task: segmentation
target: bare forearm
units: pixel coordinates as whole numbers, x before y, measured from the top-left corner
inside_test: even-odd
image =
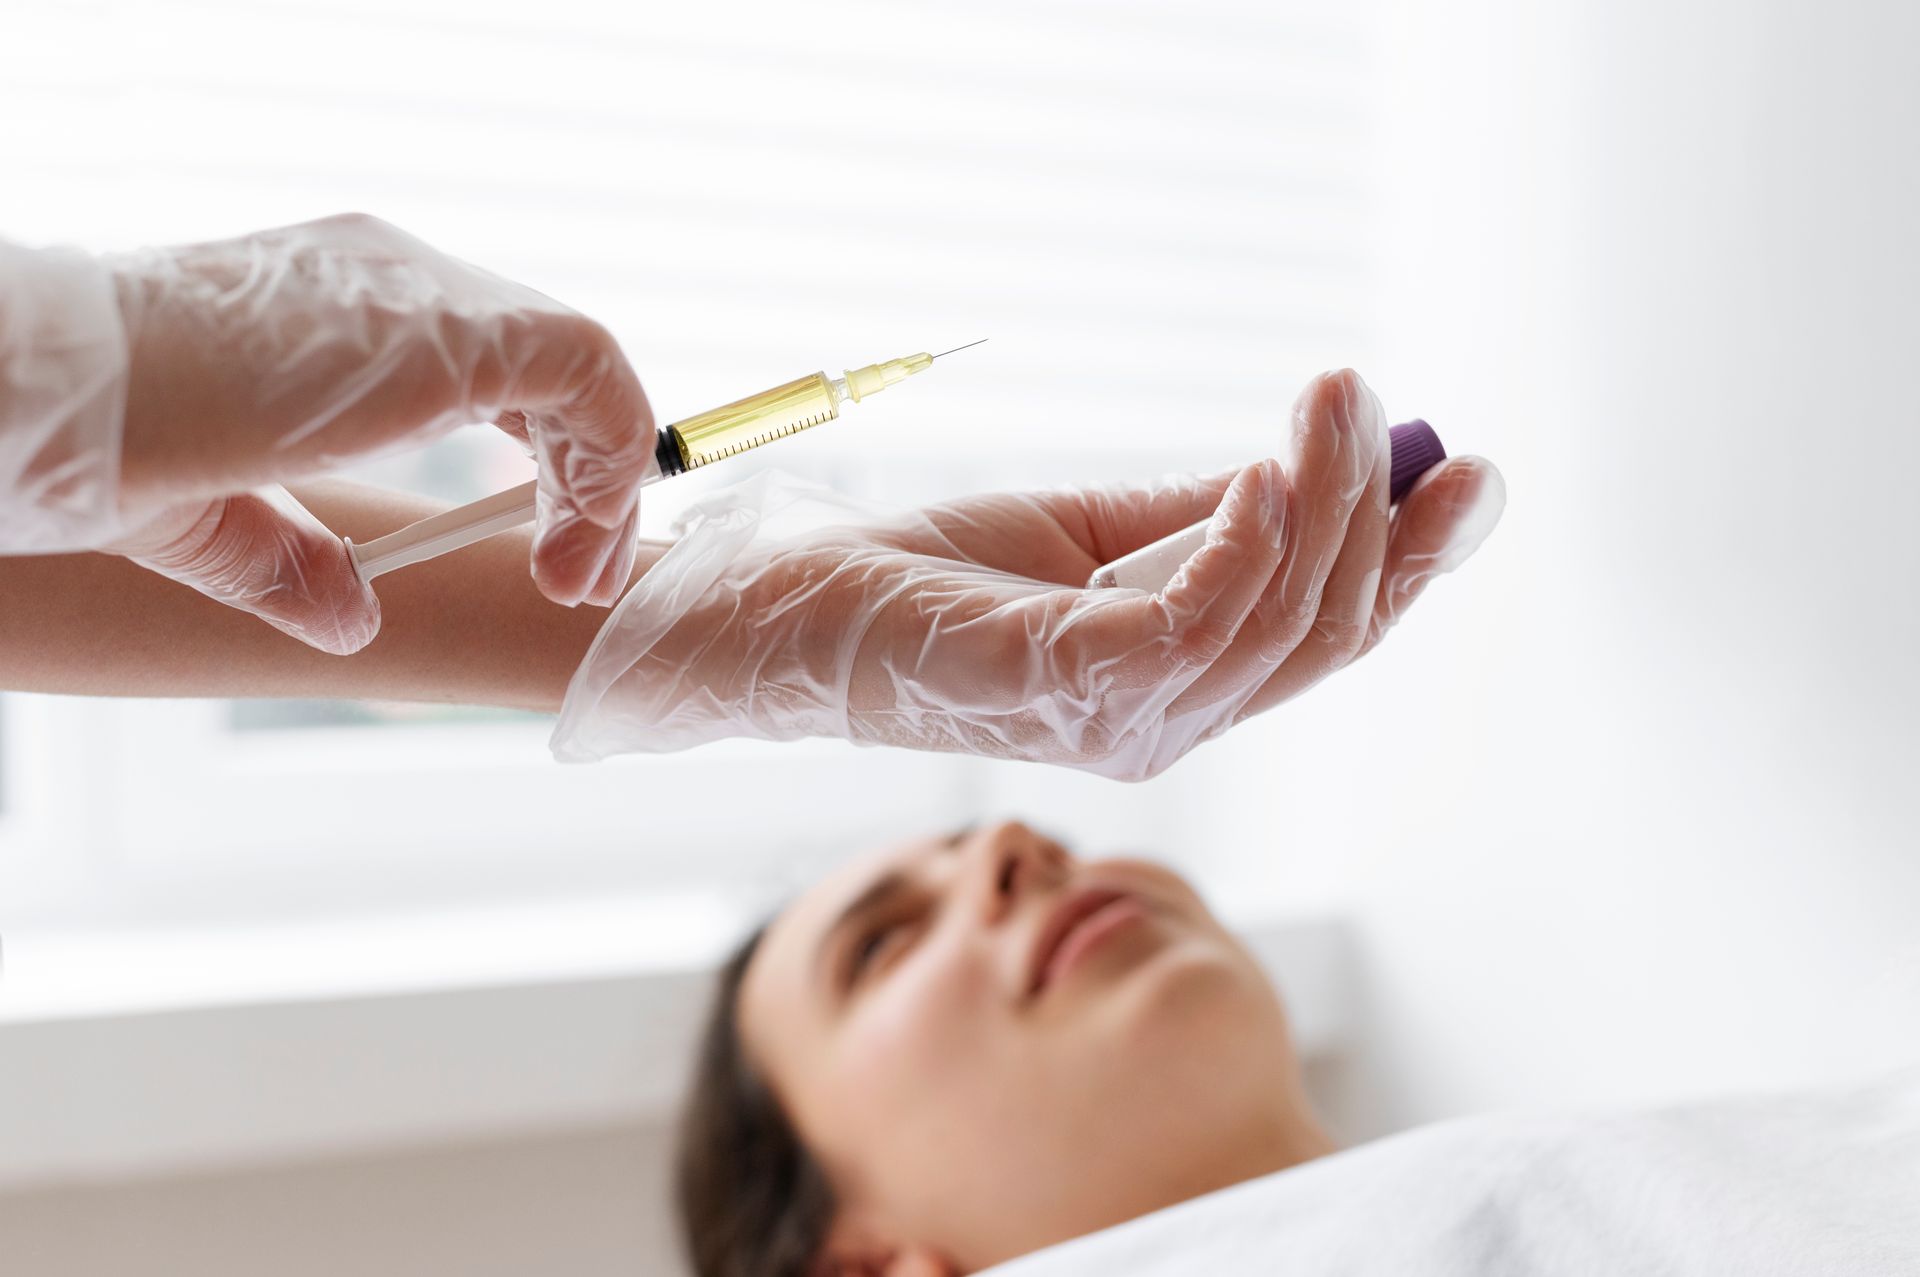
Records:
[[[556,606],[538,592],[528,574],[530,531],[521,529],[379,579],[382,629],[372,644],[350,658],[325,655],[197,592],[113,556],[90,554],[0,558],[0,687],[15,690],[88,694],[172,696],[289,696],[446,702],[547,710],[557,709],[569,677],[606,615],[605,608]],[[335,481],[299,488],[300,499],[330,528],[361,543],[442,508],[421,498]],[[637,571],[643,571],[659,551],[643,546]]]

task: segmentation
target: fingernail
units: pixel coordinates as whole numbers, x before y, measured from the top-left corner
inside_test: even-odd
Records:
[[[381,619],[380,604],[369,585],[356,581],[359,590],[343,611],[334,618],[332,641],[326,649],[338,655],[351,655],[367,647],[379,633]]]
[[[1357,592],[1361,603],[1357,614],[1363,618],[1371,615],[1378,598],[1383,572],[1381,568],[1375,568],[1363,575]]]
[[[1271,548],[1278,549],[1285,545],[1288,518],[1287,479],[1284,469],[1278,460],[1269,457],[1261,462],[1261,515]]]
[[[290,607],[282,593],[280,604],[259,612],[269,623],[314,648],[338,656],[349,656],[365,648],[377,637],[381,623],[380,601],[369,583],[361,579],[343,545],[337,548],[343,562],[312,580],[310,592]],[[277,619],[268,612],[279,611],[284,619]]]
[[[1475,553],[1497,525],[1503,513],[1506,501],[1506,487],[1502,474],[1489,463],[1482,462],[1486,470],[1486,477],[1478,486],[1470,504],[1464,507],[1457,517],[1454,531],[1446,546],[1435,558],[1433,571],[1443,573],[1453,571]]]
[[[566,607],[576,607],[585,600],[603,570],[612,547],[606,544],[590,545],[591,557],[582,554],[580,548],[588,525],[582,520],[563,530],[555,524],[542,522],[533,541],[530,566],[537,586],[548,600]]]
[[[261,613],[255,614],[282,632],[317,650],[336,656],[350,656],[367,647],[379,633],[380,617],[378,603],[375,599],[370,608],[357,608],[323,618],[308,617],[297,620]]]

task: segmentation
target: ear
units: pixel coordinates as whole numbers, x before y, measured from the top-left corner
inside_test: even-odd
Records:
[[[894,1251],[882,1272],[884,1277],[959,1277],[958,1269],[944,1258],[927,1247],[911,1246]]]
[[[830,1231],[821,1256],[813,1269],[812,1277],[959,1277],[960,1268],[932,1248],[922,1245],[891,1242],[873,1231],[852,1222],[843,1214]]]

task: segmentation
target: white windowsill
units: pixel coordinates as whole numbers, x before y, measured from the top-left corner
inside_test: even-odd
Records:
[[[749,921],[715,896],[568,902],[471,912],[221,930],[56,932],[8,935],[0,994],[0,1188],[156,1174],[663,1117],[678,1094],[705,1004],[711,969]],[[1346,930],[1336,921],[1292,920],[1242,931],[1282,984],[1303,1054],[1324,1054],[1344,1038],[1351,967]]]

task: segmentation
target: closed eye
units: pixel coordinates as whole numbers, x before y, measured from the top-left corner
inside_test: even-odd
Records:
[[[899,929],[895,926],[890,925],[875,929],[862,937],[855,947],[850,962],[850,977],[857,981],[870,965],[885,944]]]
[[[846,975],[846,984],[849,988],[856,987],[863,979],[910,946],[911,935],[917,919],[911,916],[875,925],[861,935],[850,953]]]
[[[939,909],[941,892],[928,889],[903,868],[896,868],[870,883],[850,901],[826,929],[816,947],[823,985],[839,1002],[879,964],[892,960],[896,951],[911,946],[900,944],[902,936],[924,929],[921,924]],[[935,844],[935,851],[951,854],[963,848],[972,826],[956,829]]]

